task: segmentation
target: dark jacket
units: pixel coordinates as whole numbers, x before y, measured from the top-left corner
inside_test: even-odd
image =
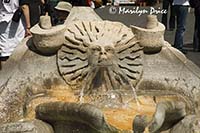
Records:
[[[195,15],[200,15],[200,0],[189,0],[190,6],[193,8],[195,8]]]
[[[21,3],[19,4],[24,5],[25,4],[29,6],[30,16],[31,27],[38,23],[39,21],[39,20],[41,13],[41,4],[42,6],[41,0],[21,0]]]

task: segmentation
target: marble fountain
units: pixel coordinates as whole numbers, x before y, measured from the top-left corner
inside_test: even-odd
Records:
[[[9,59],[0,73],[0,132],[5,133],[17,132],[30,133],[104,133],[120,132],[125,133],[132,132],[139,133],[146,132],[156,133],[160,132],[183,133],[200,133],[200,69],[183,55],[180,51],[172,47],[169,43],[164,40],[164,34],[165,28],[162,24],[158,22],[156,16],[152,15],[147,17],[147,23],[145,27],[139,27],[132,25],[128,27],[119,22],[103,21],[92,9],[84,7],[74,7],[71,12],[64,25],[54,27],[44,28],[39,24],[32,28],[33,37],[24,39],[21,45],[18,46],[13,54]]]

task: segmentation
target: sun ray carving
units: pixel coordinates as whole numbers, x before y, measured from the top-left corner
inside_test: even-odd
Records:
[[[90,94],[92,91],[100,86],[104,86],[104,90],[115,90],[123,88],[123,86],[129,85],[131,84],[134,88],[140,79],[142,72],[143,67],[142,60],[142,56],[143,48],[139,45],[138,41],[135,36],[129,28],[120,23],[116,22],[102,21],[98,22],[82,21],[76,21],[69,25],[65,33],[65,42],[61,48],[58,52],[58,64],[60,73],[63,77],[66,82],[81,93]]]

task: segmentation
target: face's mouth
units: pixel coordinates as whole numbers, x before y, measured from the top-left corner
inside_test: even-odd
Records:
[[[107,67],[112,66],[112,64],[108,64],[104,65],[100,64],[97,64],[98,67]]]
[[[99,60],[97,66],[104,67],[113,65],[112,64],[112,62],[108,60]]]

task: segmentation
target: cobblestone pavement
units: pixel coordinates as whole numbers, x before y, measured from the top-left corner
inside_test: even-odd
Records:
[[[136,12],[131,14],[132,13],[122,14],[122,9],[125,8],[126,10],[130,9],[128,10],[136,11],[136,7],[132,6],[120,6],[112,9],[111,6],[107,6],[103,8],[101,8],[95,9],[96,13],[103,19],[105,20],[118,21],[123,23],[128,26],[132,24],[133,25],[140,26],[144,27],[146,22],[146,14],[147,16],[150,12],[150,9],[157,9],[159,12],[159,9],[163,9],[161,5],[158,5],[154,7],[139,7],[138,13],[140,9],[141,12],[146,12],[139,16]],[[194,18],[193,9],[191,9],[188,14],[186,30],[184,38],[185,45],[184,43],[184,48],[188,50],[188,52],[186,55],[189,59],[193,61],[194,63],[200,67],[200,52],[193,52],[192,45],[193,34],[194,26]],[[165,36],[165,40],[169,42],[169,43],[173,45],[175,34],[175,30],[173,31],[167,31],[166,29]],[[158,14],[158,20],[161,21],[162,14]],[[147,12],[143,11],[146,10]]]

